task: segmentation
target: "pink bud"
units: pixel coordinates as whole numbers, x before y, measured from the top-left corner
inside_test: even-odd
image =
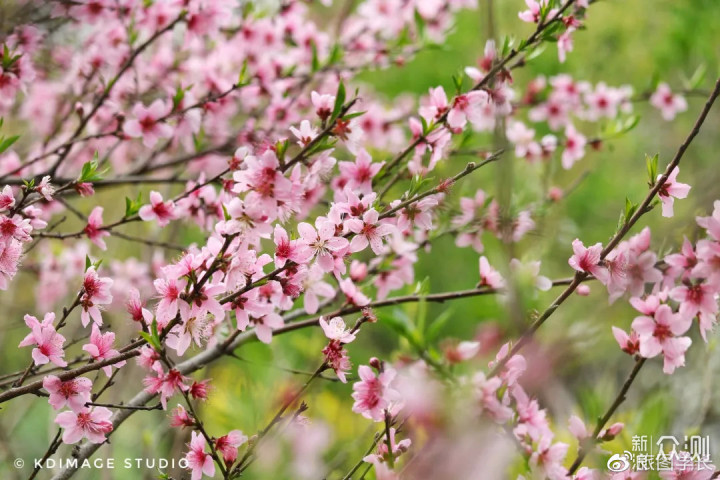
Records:
[[[360,282],[366,278],[368,273],[368,268],[366,263],[360,262],[356,260],[353,260],[350,266],[350,276],[353,282]]]
[[[591,290],[589,286],[585,285],[581,285],[577,287],[576,292],[578,295],[583,296],[587,296],[589,295]]]
[[[551,187],[548,191],[548,197],[551,201],[556,202],[560,201],[563,197],[564,194],[563,190],[558,187]]]

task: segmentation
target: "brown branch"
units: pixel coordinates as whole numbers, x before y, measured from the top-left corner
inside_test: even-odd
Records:
[[[589,440],[587,445],[581,445],[579,449],[577,457],[569,469],[568,474],[571,475],[579,468],[589,449],[602,439],[598,438],[603,428],[617,409],[625,401],[627,392],[634,381],[639,371],[648,359],[638,356],[633,369],[630,373],[614,401],[603,416],[599,420]]]

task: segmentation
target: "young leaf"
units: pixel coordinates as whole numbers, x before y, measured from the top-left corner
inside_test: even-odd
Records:
[[[10,148],[20,137],[19,135],[15,135],[7,138],[3,137],[0,137],[0,154],[4,152]]]
[[[142,205],[142,198],[141,193],[138,193],[137,200],[132,200],[126,196],[125,201],[126,207],[125,214],[125,218],[131,217],[137,214]]]
[[[654,185],[657,177],[658,159],[658,153],[651,157],[646,154],[646,165],[648,176],[648,182],[651,187]]]
[[[707,66],[704,64],[700,64],[695,71],[691,77],[688,81],[688,89],[693,90],[699,88],[703,82],[707,71]]]
[[[312,65],[311,63],[312,72],[316,72],[318,71],[320,67],[317,48],[314,42],[313,42],[311,46],[312,48]]]
[[[345,103],[346,97],[346,90],[343,82],[340,81],[336,95],[335,102],[333,110],[331,117],[331,122],[335,121],[339,115]]]

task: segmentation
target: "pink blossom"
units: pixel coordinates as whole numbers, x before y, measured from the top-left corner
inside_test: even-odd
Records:
[[[335,96],[326,94],[320,94],[315,91],[311,91],[311,100],[314,107],[315,111],[318,116],[323,122],[327,120],[330,116],[334,108],[335,100]]]
[[[347,239],[336,235],[335,225],[326,219],[318,218],[316,221],[317,232],[310,224],[303,222],[299,223],[297,228],[302,240],[309,248],[316,257],[318,265],[325,271],[330,273],[334,268],[333,254],[338,253],[348,247],[349,243]]]
[[[707,233],[714,239],[720,241],[720,200],[716,200],[714,203],[714,207],[713,214],[707,217],[696,217],[696,221],[698,225],[707,230]]]
[[[32,330],[20,343],[17,347],[23,347],[33,345],[37,345],[32,351],[32,355],[35,365],[41,365],[51,362],[60,367],[67,367],[67,362],[63,359],[64,355],[63,346],[65,338],[55,330],[53,323],[55,319],[55,315],[52,311],[45,314],[42,323],[38,321],[36,317],[29,315],[24,316],[25,324]]]
[[[313,314],[317,312],[320,306],[319,297],[323,297],[326,299],[330,299],[334,297],[336,293],[335,289],[328,283],[323,280],[325,273],[319,265],[315,264],[308,268],[302,280],[302,286],[304,294],[304,306],[306,313]]]
[[[126,303],[126,309],[133,321],[143,323],[146,325],[150,325],[152,323],[153,317],[152,313],[145,307],[141,299],[139,291],[135,288],[129,288],[128,297]]]
[[[275,253],[275,266],[278,268],[283,268],[288,260],[292,261],[298,264],[303,264],[308,262],[312,257],[312,252],[307,245],[297,240],[289,240],[287,233],[280,225],[275,225],[274,234],[273,238],[276,246]]]
[[[87,326],[91,319],[98,325],[102,325],[102,316],[99,306],[108,305],[112,302],[112,295],[110,289],[114,281],[107,277],[100,277],[95,270],[95,267],[89,267],[85,273],[83,284],[83,293],[80,299],[80,304],[82,308],[81,315],[81,320],[83,327]]]
[[[11,208],[15,205],[15,200],[13,192],[12,187],[7,184],[0,193],[0,212]]]
[[[659,474],[659,478],[663,480],[710,480],[716,477],[715,472],[715,467],[710,463],[709,454],[702,453],[702,451],[689,452],[685,451],[676,451],[673,446],[672,452],[665,452],[665,456],[669,464],[665,464]]]
[[[363,214],[362,220],[354,218],[347,220],[345,224],[348,229],[356,234],[350,243],[350,251],[357,252],[364,250],[369,244],[373,252],[378,255],[382,253],[382,238],[392,233],[395,229],[392,225],[385,223],[378,223],[379,215],[375,209],[370,209]]]
[[[573,51],[573,43],[572,34],[576,29],[572,27],[568,27],[563,33],[559,35],[557,39],[558,57],[560,63],[564,63],[566,60],[567,52]]]
[[[612,332],[614,337],[621,349],[626,353],[630,355],[634,355],[638,353],[640,348],[639,338],[637,334],[633,329],[629,335],[623,330],[614,326],[613,325]]]
[[[97,324],[93,324],[90,339],[90,343],[83,346],[83,350],[89,353],[95,361],[99,361],[109,359],[119,355],[119,352],[112,347],[115,339],[115,333],[109,332],[102,334],[98,328]],[[109,378],[112,371],[112,366],[119,368],[125,365],[126,362],[124,360],[117,363],[103,367],[103,370]]]
[[[347,383],[346,374],[351,370],[351,365],[348,354],[340,340],[332,340],[323,348],[322,352],[325,357],[325,363],[334,370],[337,377],[343,383]]]
[[[160,120],[166,117],[172,109],[172,105],[160,99],[157,99],[151,103],[149,107],[145,107],[142,103],[136,103],[132,110],[133,118],[126,120],[123,127],[126,134],[131,137],[136,138],[142,138],[145,146],[149,148],[153,148],[160,138],[170,138],[173,134],[173,128],[165,122]]]
[[[345,323],[341,317],[334,317],[328,322],[322,315],[319,319],[319,324],[322,328],[325,335],[331,340],[336,340],[345,344],[352,342],[355,338],[355,334],[348,329],[346,327]]]
[[[569,419],[568,424],[568,429],[573,436],[580,441],[584,440],[590,436],[587,427],[583,421],[576,415],[572,415]]]
[[[666,83],[660,83],[655,91],[650,98],[650,104],[661,111],[661,115],[665,120],[670,121],[674,119],[677,113],[686,111],[688,107],[687,102],[683,96],[678,94],[674,94]]]
[[[674,200],[675,198],[682,199],[686,198],[691,188],[691,186],[687,184],[677,182],[677,176],[679,173],[679,167],[676,166],[672,171],[663,185],[658,192],[658,196],[662,203],[662,217],[672,217],[674,213],[673,208]],[[662,175],[658,175],[657,182],[661,179]]]
[[[396,373],[393,369],[387,369],[376,376],[370,367],[366,365],[362,365],[358,367],[358,373],[360,380],[353,385],[353,392],[352,397],[355,401],[352,408],[353,412],[362,414],[365,418],[371,419],[377,422],[382,421],[385,415],[384,411],[390,407],[392,401],[397,399],[397,392],[390,387],[390,385],[395,377]]]
[[[577,131],[572,124],[568,124],[565,129],[565,149],[562,154],[562,166],[566,169],[570,169],[574,163],[583,158],[585,154],[586,137]]]
[[[478,287],[484,286],[493,289],[500,289],[505,287],[505,282],[500,273],[491,266],[485,256],[481,256],[479,260],[479,266],[480,282],[478,283]]]
[[[179,280],[175,278],[167,278],[165,279],[157,279],[153,282],[154,286],[160,297],[160,300],[156,307],[156,315],[158,323],[158,327],[162,329],[172,320],[177,316],[179,308],[178,303],[181,294],[184,290],[186,284],[185,280]]]
[[[225,304],[225,308],[235,311],[237,324],[237,328],[242,330],[250,323],[250,317],[259,318],[272,312],[273,308],[271,304],[261,302],[258,298],[258,289],[253,289],[236,297],[230,302]],[[242,325],[246,326],[241,328]]]
[[[237,328],[242,331],[243,331],[247,328],[249,324],[253,324],[255,333],[258,339],[262,342],[267,344],[271,343],[273,330],[280,328],[284,325],[283,317],[275,313],[269,313],[257,318],[252,318],[247,321],[241,321],[239,318]]]
[[[145,391],[152,394],[160,394],[160,400],[163,408],[167,408],[167,400],[179,390],[186,391],[190,388],[184,382],[188,381],[177,369],[170,369],[166,374],[163,370],[159,362],[155,362],[151,367],[156,376],[146,376],[143,380],[145,387]]]
[[[373,162],[372,158],[366,150],[362,149],[358,153],[354,162],[339,162],[338,167],[343,178],[347,180],[347,186],[357,193],[368,194],[372,193],[372,180],[382,167],[385,162]]]
[[[192,427],[195,425],[195,421],[192,417],[182,405],[178,404],[176,408],[171,412],[170,425],[172,427]]]
[[[300,130],[294,127],[290,127],[290,130],[295,136],[298,140],[297,144],[301,147],[305,147],[311,143],[315,138],[318,134],[317,130],[313,128],[308,120],[303,120],[300,125]]]
[[[442,86],[432,87],[429,90],[429,95],[425,100],[425,104],[419,110],[420,115],[429,123],[439,120],[448,110],[450,106],[448,102],[447,96]]]
[[[399,442],[396,440],[397,428],[391,427],[388,432],[389,436],[389,441],[390,447],[388,448],[388,441],[378,442],[377,453],[369,455],[363,458],[364,462],[372,463],[376,460],[381,462],[387,460],[391,455],[393,459],[396,459],[409,450],[412,443],[411,439],[405,439]]]
[[[699,315],[701,322],[701,334],[705,340],[707,330],[711,329],[718,311],[717,294],[717,287],[706,283],[691,284],[678,286],[672,289],[669,293],[670,298],[680,303],[679,310],[679,314],[686,320],[691,321],[695,316]]]
[[[449,127],[455,131],[462,130],[468,120],[478,130],[483,130],[486,121],[484,108],[492,102],[491,98],[487,92],[482,90],[478,90],[459,95],[453,100],[453,104],[448,114],[447,121]]]
[[[439,204],[438,199],[430,196],[413,203],[400,210],[396,226],[401,232],[410,231],[413,226],[419,227],[425,230],[432,230],[432,209]],[[390,204],[392,209],[401,202],[398,200]]]
[[[103,207],[96,206],[92,211],[88,218],[88,223],[85,228],[84,231],[88,238],[102,250],[106,250],[107,247],[103,238],[111,235],[110,232],[106,230],[101,229],[103,222],[102,213],[103,215]]]
[[[698,261],[693,244],[685,237],[682,245],[680,253],[666,255],[663,261],[670,267],[666,270],[665,275],[672,280],[676,279],[678,276],[682,275],[682,280],[686,280],[686,276],[688,276],[691,270],[697,265]]]
[[[536,449],[531,455],[530,460],[531,470],[541,472],[551,480],[566,480],[567,476],[567,471],[562,464],[565,458],[569,445],[560,442],[552,443],[552,435],[544,435],[540,440]]]
[[[181,323],[174,326],[168,334],[166,342],[169,347],[175,349],[179,356],[183,356],[193,342],[199,346],[210,336],[211,332],[210,322],[206,312],[195,304],[191,306],[184,302],[180,303]]]
[[[365,295],[362,292],[353,282],[349,277],[340,281],[339,283],[341,291],[345,294],[348,303],[354,306],[361,307],[368,305],[370,303],[370,299]]]
[[[92,408],[87,408],[79,412],[69,411],[63,412],[57,415],[55,422],[64,429],[62,440],[64,444],[75,444],[83,438],[87,438],[89,442],[99,444],[105,442],[107,434],[113,430],[113,426],[109,419],[112,417],[112,412],[108,409],[104,407],[96,407]]]
[[[43,378],[43,388],[50,394],[48,402],[55,410],[59,410],[67,405],[72,411],[78,413],[85,410],[85,404],[91,401],[91,397],[92,381],[85,377],[78,377],[70,379],[66,381],[62,381],[56,376],[52,375],[48,375]]]
[[[513,411],[506,403],[498,398],[498,391],[502,385],[502,380],[498,377],[493,377],[487,378],[483,372],[477,372],[472,379],[473,386],[481,411],[486,412],[496,423],[504,423],[512,417]]]
[[[454,364],[460,363],[474,358],[480,350],[480,342],[475,342],[464,341],[455,345],[451,345],[443,349],[443,353],[445,358],[449,363]]]
[[[540,19],[541,8],[547,3],[547,0],[540,0],[539,2],[535,0],[525,0],[528,10],[523,11],[518,14],[519,18],[523,21],[530,23],[538,23]]]
[[[15,215],[11,218],[3,215],[4,216],[0,216],[0,242],[5,243],[15,240],[22,242],[30,242],[33,238],[29,235],[32,231],[32,227],[30,223],[30,219],[24,219],[19,215]]]
[[[205,452],[206,440],[199,432],[192,431],[191,434],[191,442],[188,444],[189,450],[185,457],[189,468],[192,472],[191,476],[191,480],[200,480],[204,474],[212,478],[215,474],[215,465],[211,454]]]
[[[595,276],[601,283],[606,284],[609,280],[609,274],[606,268],[599,265],[601,260],[602,244],[598,243],[590,247],[586,248],[581,240],[575,239],[572,243],[574,255],[570,257],[568,264],[577,271],[589,273]]]
[[[670,374],[678,367],[684,365],[684,354],[692,342],[689,337],[679,337],[690,329],[691,319],[684,318],[679,314],[673,313],[669,305],[660,305],[652,316],[641,316],[634,319],[631,327],[639,334],[640,350],[640,355],[646,358],[652,358],[663,352],[664,358],[664,372]]]
[[[50,202],[55,191],[55,187],[50,184],[51,178],[50,176],[44,176],[39,184],[35,187],[35,191],[42,195],[46,201]]]
[[[204,401],[208,399],[209,391],[212,389],[209,387],[210,379],[199,381],[194,381],[189,388],[188,391],[189,394],[192,398]]]
[[[248,440],[248,437],[239,430],[232,430],[227,434],[218,438],[215,441],[215,449],[221,454],[226,465],[232,464],[237,458],[238,452],[238,448]]]
[[[175,205],[173,201],[163,202],[163,198],[161,194],[153,190],[150,194],[150,198],[151,204],[142,206],[138,213],[139,217],[144,221],[148,221],[157,220],[159,226],[163,227],[176,218],[175,209]]]

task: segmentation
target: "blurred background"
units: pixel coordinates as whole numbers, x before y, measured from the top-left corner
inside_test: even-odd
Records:
[[[576,33],[574,50],[561,65],[553,45],[522,69],[514,70],[514,85],[520,93],[534,77],[568,72],[577,80],[632,86],[636,93],[648,92],[657,76],[679,90],[701,63],[709,72],[701,88],[709,90],[720,66],[720,2],[713,0],[637,0],[632,2],[601,0],[591,5],[585,30]],[[513,257],[542,261],[542,274],[553,279],[572,276],[567,262],[573,238],[579,237],[586,245],[607,241],[615,229],[626,197],[639,202],[646,192],[645,154],[658,154],[663,169],[689,131],[704,101],[701,96],[688,96],[689,109],[668,123],[646,102],[635,103],[634,110],[642,119],[633,133],[604,143],[599,151],[591,151],[569,171],[552,167],[552,184],[564,187],[582,179],[563,202],[542,208],[535,230],[514,247]],[[525,353],[534,360],[533,379],[527,387],[554,416],[560,441],[569,436],[565,429],[568,416],[575,413],[591,423],[606,410],[632,366],[632,360],[618,348],[609,329],[614,325],[627,330],[636,314],[624,298],[609,306],[605,289],[593,284],[590,297],[573,296],[556,312]],[[317,328],[278,336],[269,347],[254,341],[237,350],[238,358],[225,358],[195,376],[212,379],[213,388],[209,401],[201,407],[208,430],[218,433],[237,428],[249,435],[263,428],[285,394],[305,381],[305,375],[286,370],[315,371],[326,339]],[[709,435],[712,452],[720,460],[720,423],[717,387],[720,358],[715,334],[704,344],[694,331],[693,346],[688,353],[686,367],[667,377],[658,359],[649,361],[614,420],[627,424],[623,434],[605,447],[614,453],[630,449],[632,435]],[[490,296],[454,301],[448,304],[409,305],[378,310],[379,323],[367,326],[348,349],[354,366],[365,364],[372,355],[392,362],[415,356],[411,344],[392,326],[402,321],[431,323],[441,317],[435,338],[480,339],[483,354],[464,368],[470,371],[483,368],[504,341],[518,336],[530,310],[544,310],[558,292],[520,295],[509,309],[506,299]],[[518,20],[516,12],[525,8],[522,0],[482,0],[478,9],[462,14],[444,46],[423,51],[400,67],[365,73],[356,87],[373,90],[388,101],[404,94],[416,98],[439,84],[452,93],[452,74],[463,67],[475,65],[491,32],[498,39],[510,33],[521,39],[534,28]],[[710,214],[713,201],[720,198],[720,169],[718,165],[720,114],[716,107],[683,160],[680,179],[693,187],[687,200],[676,202],[674,218],[664,219],[657,210],[647,214],[632,233],[648,224],[652,229],[652,249],[662,253],[677,249],[685,236],[696,235],[695,216]],[[326,381],[316,384],[304,398],[310,408],[307,414],[318,429],[332,431],[332,436],[306,437],[299,442],[326,442],[327,479],[341,478],[364,453],[377,426],[350,411],[352,385]],[[41,457],[55,433],[52,410],[44,399],[25,398],[4,404],[0,413],[0,479],[24,478],[12,467],[12,459]],[[513,202],[543,204],[545,164],[531,165],[511,155],[477,172],[451,191],[447,208],[456,209],[459,196],[473,196],[478,187],[495,197],[511,196]],[[180,458],[190,433],[169,428],[166,411],[134,415],[96,456],[120,458]],[[415,281],[427,280],[431,293],[473,288],[478,280],[478,254],[470,248],[457,248],[449,235],[434,242],[430,253],[420,252]],[[21,370],[29,359],[29,350],[12,348],[26,335],[22,315],[35,312],[32,272],[24,272],[1,297],[0,372]],[[246,478],[291,480],[300,449],[290,439],[265,450],[263,456],[247,471]],[[144,469],[80,471],[77,479],[156,478],[158,472]],[[485,236],[485,253],[493,265],[506,265],[511,253],[497,238]],[[142,374],[138,368],[125,368],[118,374],[116,392],[134,395]],[[150,258],[152,253],[110,237],[108,244],[113,257]],[[164,230],[159,236],[185,244],[200,240],[198,229]],[[443,164],[435,175],[451,175],[473,158],[459,156]],[[503,145],[503,139],[487,135],[477,140],[491,149]],[[143,236],[154,230],[150,225],[134,225],[126,231]],[[590,138],[598,135],[598,125],[575,125]],[[316,9],[329,23],[343,2],[330,9]],[[99,202],[108,205],[116,191],[100,192]],[[169,469],[174,478],[186,478],[176,469]],[[115,218],[108,207],[105,218]]]

